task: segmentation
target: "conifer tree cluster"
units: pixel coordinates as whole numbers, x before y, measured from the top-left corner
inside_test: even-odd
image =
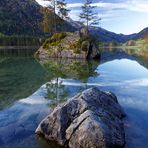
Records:
[[[43,28],[45,33],[51,32],[56,33],[57,31],[57,25],[63,23],[64,20],[67,19],[68,19],[68,15],[69,11],[66,7],[67,5],[65,1],[66,0],[44,0],[49,2],[47,6],[47,7],[44,8],[43,13],[44,14],[43,21]]]
[[[96,6],[93,6],[93,4],[92,0],[86,0],[82,7],[81,6],[82,11],[82,13],[81,11],[79,18],[80,16],[80,21],[85,25],[87,30],[87,35],[89,31],[89,26],[94,26],[98,25],[101,19],[98,17],[98,13],[95,12]]]

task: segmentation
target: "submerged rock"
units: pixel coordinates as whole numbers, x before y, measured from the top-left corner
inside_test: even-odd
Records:
[[[122,120],[125,114],[118,102],[116,97],[113,93],[100,91],[96,88],[90,88],[81,93],[55,108],[54,111],[41,122],[36,130],[36,134],[43,135],[47,140],[52,141],[56,141],[60,145],[67,147],[74,148],[100,148],[117,147],[122,148],[125,143],[124,128]]]

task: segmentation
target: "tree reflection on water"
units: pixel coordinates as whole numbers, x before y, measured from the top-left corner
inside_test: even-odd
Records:
[[[50,82],[52,83],[48,83],[46,84],[47,94],[45,97],[46,99],[50,99],[51,100],[50,105],[51,108],[55,108],[58,104],[63,102],[67,100],[66,99],[69,93],[68,92],[68,88],[67,90],[63,84],[62,86],[62,81],[59,81],[59,79],[57,76],[56,81],[55,83]]]
[[[89,77],[94,77],[98,75],[96,71],[95,73],[96,68],[98,67],[99,61],[91,61],[81,60],[63,59],[59,59],[53,60],[55,59],[49,59],[48,61],[44,61],[42,64],[45,69],[51,74],[54,79],[48,83],[46,85],[47,90],[47,94],[45,97],[46,99],[50,99],[51,100],[50,105],[50,107],[54,108],[56,106],[60,103],[64,102],[67,98],[71,94],[70,87],[67,86],[63,84],[63,81],[68,80],[73,80],[78,81],[81,83],[85,84],[85,85],[82,89],[81,85],[79,88],[79,92],[87,88],[87,82]]]

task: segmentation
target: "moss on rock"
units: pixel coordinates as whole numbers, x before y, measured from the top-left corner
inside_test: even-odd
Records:
[[[49,49],[51,45],[52,46],[57,46],[61,43],[62,39],[64,39],[67,35],[67,33],[65,32],[61,32],[63,33],[56,33],[50,38],[46,39],[44,43],[43,44],[43,48],[45,49]]]
[[[97,56],[95,55],[99,55],[99,51],[97,46],[96,45],[96,41],[94,37],[90,35],[86,36],[85,35],[81,35],[79,31],[77,31],[73,33],[68,32],[56,33],[50,38],[45,41],[43,45],[39,50],[39,54],[42,55],[48,54],[49,57],[64,58],[86,58],[88,57],[93,58]],[[88,54],[94,55],[92,56],[88,56]]]

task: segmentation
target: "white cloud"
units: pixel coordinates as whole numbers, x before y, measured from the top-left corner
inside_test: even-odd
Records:
[[[68,6],[66,7],[71,8],[80,7],[84,4],[82,3],[70,3],[66,5]]]
[[[36,0],[39,4],[43,6],[47,6],[49,2],[48,1],[40,0]]]
[[[96,6],[100,8],[108,10],[119,9],[123,9],[131,11],[141,12],[145,12],[148,13],[148,0],[147,2],[144,0],[126,0],[128,1],[117,3],[106,3],[104,2],[94,3],[93,6]],[[84,4],[82,3],[71,3],[70,5],[70,2],[67,6],[70,8],[75,8],[80,7]]]
[[[115,12],[111,10],[103,13],[99,13],[98,15],[100,19],[101,17],[101,22],[104,21],[102,22],[107,21],[116,20],[119,16],[120,18],[120,13],[113,13]]]
[[[81,11],[82,10],[71,10],[69,14],[70,17],[74,20],[79,20],[79,15]]]
[[[120,101],[119,99],[120,103],[121,104],[127,107],[133,108],[137,110],[148,111],[148,100],[146,98],[140,97],[142,98],[138,97],[140,98],[138,99],[134,97],[129,97],[123,98],[125,97],[120,97]]]

